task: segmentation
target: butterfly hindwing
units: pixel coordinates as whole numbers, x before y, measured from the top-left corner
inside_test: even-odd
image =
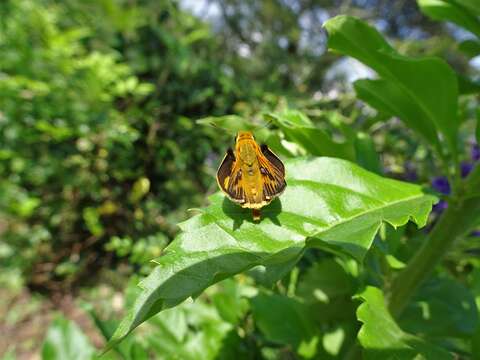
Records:
[[[284,165],[281,161],[266,145],[262,145],[261,148],[262,156],[259,157],[260,171],[262,175],[263,181],[263,191],[265,199],[268,201],[281,194],[284,190],[286,186],[285,175],[285,169]]]
[[[242,176],[242,172],[238,162],[236,161],[235,156],[232,149],[228,149],[226,154],[217,172],[217,181],[220,187],[230,198],[236,202],[244,202],[244,193],[243,189],[241,185]]]

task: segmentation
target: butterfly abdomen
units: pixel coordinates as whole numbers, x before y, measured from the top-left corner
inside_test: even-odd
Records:
[[[245,190],[245,195],[246,201],[244,207],[254,208],[263,206],[263,192],[262,181],[258,163],[256,160],[253,164],[243,164],[242,169],[244,174],[243,179],[243,186]]]

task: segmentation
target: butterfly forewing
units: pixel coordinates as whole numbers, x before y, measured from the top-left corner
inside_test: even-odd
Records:
[[[285,175],[285,168],[281,160],[265,145],[261,145],[262,156],[259,156],[260,167],[260,171],[262,175],[264,185],[263,190],[264,196],[266,200],[270,200],[279,195],[283,192],[286,186]]]
[[[244,192],[241,186],[241,169],[238,162],[236,161],[235,156],[232,149],[228,149],[228,150],[217,172],[217,181],[220,187],[233,201],[241,203],[245,201],[244,198]]]

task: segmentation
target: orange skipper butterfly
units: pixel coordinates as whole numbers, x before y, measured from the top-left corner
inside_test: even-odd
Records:
[[[260,209],[269,203],[283,192],[286,186],[285,175],[285,167],[281,160],[265,145],[258,146],[255,140],[252,133],[247,131],[242,131],[237,134],[236,139],[235,150],[228,149],[226,154],[217,172],[217,181],[220,188],[228,197],[231,200],[237,203],[244,208],[251,208],[253,212],[253,219],[256,221],[260,220]]]

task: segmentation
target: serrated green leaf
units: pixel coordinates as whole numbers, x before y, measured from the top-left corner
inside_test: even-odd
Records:
[[[432,137],[432,127],[436,128],[447,141],[447,145],[452,155],[457,153],[457,134],[459,123],[457,116],[458,86],[456,75],[447,63],[438,58],[412,58],[401,55],[389,45],[378,31],[364,22],[356,18],[342,15],[328,20],[324,25],[329,34],[328,45],[329,49],[355,58],[376,71],[381,76],[381,81],[369,83],[371,92],[375,92],[375,99],[377,103],[383,98],[391,97],[389,105],[389,112],[395,111],[394,115],[398,116],[408,125],[419,132],[433,144],[439,152],[443,154],[443,150],[439,143],[439,136]],[[380,93],[380,90],[386,91],[387,95]],[[381,111],[387,106],[384,102]]]
[[[284,194],[262,210],[262,220],[258,223],[253,222],[251,211],[238,206],[219,193],[210,197],[211,204],[198,215],[179,225],[183,232],[167,247],[165,255],[155,261],[159,264],[141,284],[142,291],[129,313],[115,332],[110,344],[117,342],[145,320],[162,310],[177,305],[187,298],[198,294],[211,285],[221,280],[259,265],[268,266],[287,264],[308,246],[344,252],[361,261],[383,220],[395,226],[403,225],[411,219],[421,226],[425,224],[435,197],[424,194],[419,186],[383,178],[347,161],[333,158],[315,158],[311,159],[294,159],[285,162],[288,186]]]
[[[358,339],[364,350],[364,359],[383,360],[393,359],[398,360],[424,359],[427,360],[432,359],[441,360],[454,358],[448,352],[427,342],[421,338],[407,333],[402,330],[391,316],[386,307],[383,294],[380,289],[373,287],[367,287],[359,297],[364,301],[358,308],[357,313],[357,317],[363,324],[358,334]]]
[[[422,12],[423,12],[428,16],[435,20],[446,21],[452,22],[480,37],[480,21],[472,11],[478,11],[480,4],[477,0],[463,0],[462,2],[468,7],[462,6],[461,1],[458,2],[442,0],[417,0],[418,4]]]

